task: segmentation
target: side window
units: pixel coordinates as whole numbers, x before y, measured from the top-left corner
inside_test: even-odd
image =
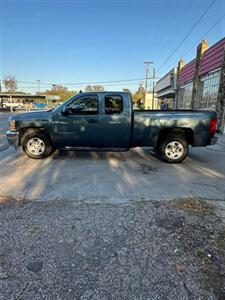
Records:
[[[94,95],[90,96],[83,96],[74,100],[73,102],[68,105],[68,107],[72,114],[97,114],[98,112],[98,97]]]
[[[105,113],[108,114],[121,113],[123,110],[123,100],[121,96],[119,95],[108,95],[106,96],[105,97]]]

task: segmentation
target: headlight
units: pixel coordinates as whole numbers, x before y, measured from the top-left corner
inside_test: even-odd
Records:
[[[9,123],[9,127],[10,131],[16,131],[16,121],[14,120],[10,120]]]

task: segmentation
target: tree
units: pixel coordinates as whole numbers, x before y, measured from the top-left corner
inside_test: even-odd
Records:
[[[104,91],[104,87],[101,85],[87,85],[85,88],[85,92],[91,92],[96,91],[97,92]]]
[[[143,86],[141,85],[143,84],[140,84],[138,89],[133,95],[133,102],[140,108],[144,107],[143,106],[143,102],[145,97],[145,91]]]
[[[123,88],[123,92],[131,93],[132,94],[130,90],[131,89],[125,88]]]
[[[68,90],[68,88],[61,85],[53,85],[52,88],[47,90],[40,94],[49,95],[53,95],[58,96],[60,97],[60,101],[64,101],[71,97],[72,96],[76,94],[76,91],[74,91]]]
[[[104,91],[104,87],[101,85],[94,85],[92,86],[94,91]]]
[[[17,89],[17,85],[15,76],[9,75],[7,77],[6,75],[3,79],[3,83],[7,92],[10,93],[15,93]]]
[[[84,90],[86,91],[84,92],[92,92],[93,90],[91,85],[87,85]]]

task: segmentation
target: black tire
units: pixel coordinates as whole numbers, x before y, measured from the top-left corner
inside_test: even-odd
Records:
[[[175,134],[167,136],[161,139],[158,144],[158,148],[161,159],[169,163],[179,163],[181,162],[187,157],[189,150],[188,144],[184,136]]]
[[[26,154],[28,156],[35,159],[41,159],[49,156],[53,151],[53,147],[51,142],[49,138],[45,133],[39,131],[35,131],[34,130],[26,132],[22,138],[21,143],[23,150]],[[38,147],[32,151],[31,152],[32,147],[32,143],[35,144],[35,140],[37,144],[38,142],[39,144],[39,150]]]

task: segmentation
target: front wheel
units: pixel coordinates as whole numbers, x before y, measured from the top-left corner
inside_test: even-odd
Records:
[[[160,155],[163,160],[170,163],[179,163],[183,161],[186,157],[188,154],[188,150],[189,150],[187,141],[186,141],[185,137],[184,137],[180,135],[171,135],[164,138],[160,141],[158,146],[159,152]]]
[[[44,158],[48,156],[52,153],[53,149],[51,142],[47,135],[45,133],[32,131],[32,132],[25,133],[25,135],[22,140],[22,146],[23,150],[28,156],[32,158],[39,159]]]

